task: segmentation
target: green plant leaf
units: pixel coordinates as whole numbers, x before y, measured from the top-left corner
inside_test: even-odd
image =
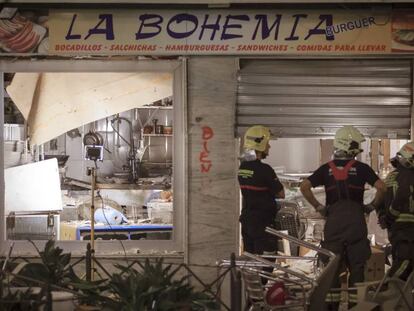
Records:
[[[179,269],[172,269],[172,264],[164,264],[163,259],[157,259],[153,263],[147,258],[143,264],[139,263],[138,268],[129,266],[115,265],[120,272],[112,275],[109,283],[109,287],[114,299],[106,304],[111,310],[122,311],[136,310],[169,311],[174,311],[183,309],[194,310],[219,310],[218,305],[214,298],[206,294],[195,291],[188,283],[188,275],[180,278],[175,277]]]

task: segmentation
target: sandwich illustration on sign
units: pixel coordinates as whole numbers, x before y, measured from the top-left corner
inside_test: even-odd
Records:
[[[35,50],[46,34],[46,28],[34,22],[29,18],[17,13],[12,18],[8,19],[0,19],[0,47],[4,52],[13,53],[30,53],[35,51]]]

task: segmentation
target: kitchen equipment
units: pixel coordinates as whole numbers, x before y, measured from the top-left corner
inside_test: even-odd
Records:
[[[74,128],[76,129],[73,129],[69,131],[66,133],[69,137],[73,139],[79,137],[81,137],[81,134],[78,128]]]
[[[163,104],[163,106],[172,106],[173,104],[173,102],[172,97],[168,97],[166,98],[165,98],[162,100]]]
[[[164,126],[163,130],[163,134],[170,135],[172,135],[173,131],[173,130],[172,126]]]
[[[14,240],[48,240],[52,239],[59,240],[60,230],[60,215],[58,214],[45,213],[37,214],[18,214],[10,213],[6,219],[6,231],[7,239]]]
[[[163,134],[163,132],[164,126],[162,125],[156,125],[155,130],[155,134]]]
[[[173,220],[173,203],[171,202],[164,202],[164,200],[157,200],[157,199],[151,201],[147,203],[147,207],[148,217],[150,218],[151,222],[151,223],[168,224],[172,224]]]
[[[24,213],[57,212],[62,211],[62,197],[57,159],[53,158],[51,159],[4,169],[4,182],[6,186],[4,190],[5,197],[4,212],[6,215],[11,212],[20,213]]]
[[[155,118],[152,120],[153,124],[153,128],[155,132],[157,129],[157,127],[158,119]]]
[[[151,134],[153,131],[153,127],[150,125],[146,125],[143,130],[143,133],[146,134]]]
[[[99,133],[92,131],[90,131],[84,136],[83,141],[84,145],[103,145],[103,138]]]
[[[130,172],[115,172],[112,178],[115,183],[120,184],[126,184],[130,182]]]

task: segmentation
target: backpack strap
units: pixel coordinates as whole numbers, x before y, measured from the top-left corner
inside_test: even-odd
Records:
[[[342,169],[338,169],[334,163],[334,161],[333,160],[329,162],[328,163],[328,164],[332,171],[333,176],[336,181],[343,181],[347,179],[348,177],[348,173],[350,169],[356,161],[355,159],[351,159]]]
[[[346,181],[348,178],[348,173],[350,169],[356,161],[355,159],[351,159],[342,169],[338,169],[335,164],[333,160],[328,162],[328,164],[331,169],[334,178],[336,183],[336,187],[338,194],[338,198],[342,200],[341,190],[340,192],[339,182],[344,182],[345,186],[346,196],[349,199],[348,183]]]

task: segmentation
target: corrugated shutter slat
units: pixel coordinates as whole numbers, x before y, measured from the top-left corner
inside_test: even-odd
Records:
[[[347,124],[356,126],[366,135],[373,137],[388,137],[409,138],[409,133],[411,118],[411,99],[412,93],[411,62],[407,60],[243,60],[238,78],[237,117],[238,130],[242,132],[248,127],[255,124],[268,125],[280,137],[291,137],[329,136],[334,134],[337,128]]]

